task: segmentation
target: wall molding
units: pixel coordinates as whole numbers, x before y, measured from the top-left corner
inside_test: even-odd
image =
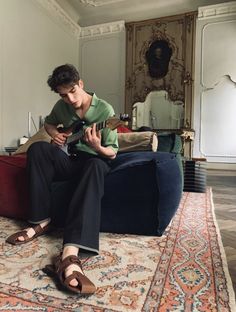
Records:
[[[123,31],[125,30],[125,21],[120,21],[114,22],[95,25],[84,27],[82,27],[78,24],[74,22],[71,18],[55,0],[36,0],[37,3],[42,7],[54,18],[61,24],[63,24],[69,32],[71,34],[77,39],[82,38],[97,37],[95,36],[107,35]]]
[[[70,18],[70,17],[55,0],[36,0],[37,3],[42,7],[53,17],[58,21],[64,25],[69,32],[71,34],[78,39],[80,36],[81,31],[81,27]]]
[[[229,16],[234,15],[236,14],[236,1],[231,1],[233,2],[229,2],[220,4],[212,5],[201,7],[198,8],[198,19],[200,20],[204,20],[204,19]]]
[[[125,0],[79,0],[82,4],[89,5],[95,7],[101,6],[113,3],[116,3],[124,1]]]
[[[85,27],[81,27],[80,38],[85,38],[94,37],[102,35],[106,35],[113,34],[119,32],[121,32],[125,30],[125,22],[123,21],[119,21],[115,22],[107,23],[95,25]]]

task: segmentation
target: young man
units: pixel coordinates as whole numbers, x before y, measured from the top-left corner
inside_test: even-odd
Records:
[[[31,145],[27,154],[27,168],[29,173],[30,197],[30,227],[12,235],[6,241],[15,245],[27,243],[48,230],[50,226],[50,189],[53,181],[77,179],[78,184],[70,201],[65,222],[62,251],[51,268],[57,273],[60,280],[63,285],[74,292],[85,293],[94,293],[96,289],[93,283],[84,275],[78,255],[80,248],[97,255],[99,248],[99,238],[101,199],[104,191],[104,178],[110,168],[109,164],[116,156],[118,145],[117,132],[106,128],[96,131],[96,123],[103,122],[114,115],[114,111],[110,104],[85,91],[83,82],[74,66],[67,64],[56,68],[48,79],[48,84],[53,91],[59,94],[61,98],[55,105],[45,121],[45,128],[51,137],[53,144],[45,142],[37,142]],[[58,125],[62,125],[66,128],[70,128],[74,123],[83,120],[85,129],[83,138],[73,146],[73,155],[69,155],[61,149],[64,145],[69,134],[58,131]]]

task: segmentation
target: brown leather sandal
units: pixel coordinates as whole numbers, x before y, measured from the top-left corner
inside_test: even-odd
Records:
[[[46,227],[41,227],[41,225],[40,224],[30,227],[33,228],[35,232],[35,234],[30,238],[27,234],[27,230],[23,230],[13,234],[9,236],[6,240],[6,242],[7,242],[14,245],[19,245],[27,243],[44,234],[49,231],[49,225],[44,226]],[[25,237],[23,241],[19,241],[18,239],[21,236]]]
[[[46,266],[43,271],[48,274],[52,274],[56,276],[59,280],[62,286],[73,292],[81,294],[85,294],[89,295],[95,293],[96,289],[96,286],[85,276],[83,271],[81,262],[77,256],[72,255],[67,257],[63,260],[62,261],[61,256],[58,256],[55,261],[54,265],[46,265]],[[73,273],[67,277],[65,277],[65,270],[72,264],[76,265],[80,268],[83,273],[83,275],[81,272],[77,271],[73,271]],[[74,280],[72,279],[76,279],[78,283],[78,285],[74,287],[70,285],[71,280]]]

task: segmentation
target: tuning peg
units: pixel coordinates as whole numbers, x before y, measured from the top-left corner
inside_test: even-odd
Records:
[[[125,114],[120,114],[120,120],[125,121],[130,121],[129,115],[124,113]]]

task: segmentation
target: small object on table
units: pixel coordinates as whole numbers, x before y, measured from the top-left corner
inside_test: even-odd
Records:
[[[10,157],[14,151],[15,152],[18,148],[19,147],[17,147],[6,147],[4,148],[5,150],[9,155]]]

